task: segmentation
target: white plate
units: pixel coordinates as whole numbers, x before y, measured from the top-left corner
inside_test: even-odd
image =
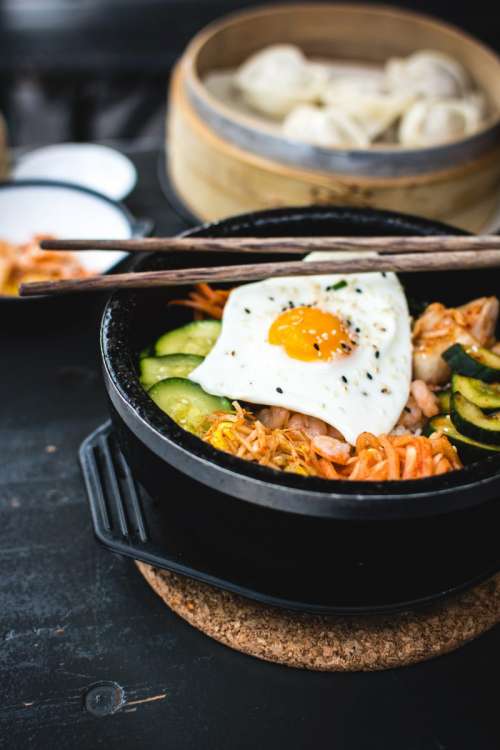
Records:
[[[106,146],[89,143],[66,143],[45,147],[31,151],[19,158],[12,171],[13,179],[42,179],[68,182],[95,190],[114,200],[121,200],[131,192],[137,182],[137,172],[131,161],[121,153]]]
[[[37,234],[50,234],[57,238],[126,239],[138,233],[137,226],[128,211],[121,205],[91,191],[76,186],[41,182],[0,183],[0,238],[15,243],[24,243]],[[80,261],[90,272],[103,273],[109,270],[128,254],[123,252],[89,251],[78,253]]]

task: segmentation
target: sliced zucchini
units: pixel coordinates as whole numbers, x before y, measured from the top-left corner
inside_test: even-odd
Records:
[[[449,415],[439,415],[432,418],[428,424],[426,432],[428,434],[439,431],[443,433],[457,449],[461,460],[465,462],[470,462],[478,460],[489,455],[500,454],[500,446],[492,445],[488,445],[474,440],[460,433],[453,424]]]
[[[451,389],[447,389],[442,391],[435,394],[437,397],[439,404],[441,413],[448,414],[450,411],[451,393]]]
[[[151,357],[147,356],[141,359],[139,365],[141,385],[147,390],[161,380],[174,377],[186,377],[202,363],[203,357],[191,354],[171,354],[157,357]]]
[[[488,382],[500,382],[500,357],[489,350],[480,347],[464,346],[460,344],[455,344],[444,352],[442,356],[450,367],[452,371],[468,377],[474,378]]]
[[[483,410],[496,410],[500,409],[500,383],[489,384],[477,379],[460,375],[455,373],[452,377],[452,391],[455,393],[460,393],[468,400]]]
[[[220,333],[222,325],[220,321],[214,320],[204,320],[202,321],[195,321],[186,325],[163,334],[155,343],[155,354],[158,356],[177,353],[189,354],[193,354],[201,356],[206,356],[212,348]]]
[[[159,408],[172,418],[176,423],[188,431],[197,434],[203,431],[206,417],[217,411],[230,412],[234,411],[228,398],[209,395],[197,384],[187,379],[181,378],[169,378],[158,382],[147,392]]]
[[[476,441],[490,445],[500,445],[500,412],[495,412],[491,414],[486,414],[478,407],[467,399],[459,392],[453,392],[451,400],[451,409],[450,413],[453,424],[460,433]]]

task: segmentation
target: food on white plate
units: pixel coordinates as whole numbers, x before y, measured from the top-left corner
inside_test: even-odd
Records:
[[[460,97],[466,95],[470,88],[470,81],[466,70],[456,59],[444,53],[432,50],[422,50],[415,53],[406,58],[392,58],[387,61],[385,69],[387,87],[389,91],[400,92],[426,98],[442,97],[451,98]]]
[[[194,310],[195,320],[162,335],[140,355],[138,366],[142,385],[161,410],[183,427],[215,448],[274,469],[335,480],[379,481],[424,478],[459,469],[465,463],[500,453],[500,344],[494,340],[500,304],[495,296],[480,298],[453,309],[435,301],[412,324],[405,295],[397,277],[391,273],[354,274],[278,278],[221,291],[200,283],[183,299],[170,301]]]
[[[420,147],[443,143],[462,138],[475,132],[481,124],[483,110],[481,100],[477,99],[437,99],[416,101],[404,114],[401,120],[399,128],[399,142],[405,146]]]
[[[18,295],[20,284],[45,280],[58,280],[70,278],[84,278],[90,274],[80,262],[75,254],[70,252],[59,252],[41,251],[40,242],[44,239],[53,239],[48,235],[36,235],[29,242],[22,244],[16,244],[5,241],[0,241],[0,295],[11,296]]]
[[[370,141],[365,130],[357,119],[349,113],[331,108],[321,108],[309,105],[299,105],[293,109],[285,119],[283,125],[283,135],[287,138],[323,147],[367,147]]]
[[[296,45],[278,44],[266,47],[252,55],[236,70],[209,71],[205,77],[205,85],[212,95],[237,112],[256,117],[275,135],[283,134],[286,138],[329,148],[364,148],[377,143],[390,143],[413,147],[426,147],[464,137],[478,130],[489,111],[484,94],[476,89],[468,73],[459,61],[439,51],[420,50],[404,58],[391,58],[382,66],[356,64],[331,60],[308,59]]]
[[[239,90],[245,100],[256,110],[272,117],[283,117],[297,104],[316,101],[327,77],[323,67],[309,63],[298,47],[291,45],[273,45],[253,54],[238,70],[234,78],[235,85]]]

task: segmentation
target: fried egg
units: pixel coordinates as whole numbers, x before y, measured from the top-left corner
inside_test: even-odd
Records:
[[[410,321],[405,294],[395,273],[365,273],[276,278],[240,286],[231,292],[224,311],[221,333],[214,347],[202,363],[189,377],[207,392],[254,404],[278,406],[319,418],[339,430],[348,442],[354,444],[360,433],[367,431],[377,435],[390,432],[398,420],[408,398],[411,376],[411,344]],[[318,254],[311,254],[307,259],[318,260]],[[328,253],[321,253],[319,257],[326,260]]]

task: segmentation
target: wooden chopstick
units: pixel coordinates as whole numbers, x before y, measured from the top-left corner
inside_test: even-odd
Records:
[[[50,250],[81,251],[95,250],[137,252],[212,252],[305,254],[312,251],[376,251],[381,254],[430,253],[445,251],[466,252],[475,250],[500,249],[500,236],[455,236],[404,237],[350,237],[264,238],[248,237],[211,239],[207,238],[139,238],[123,240],[74,240],[70,239],[46,240],[41,241],[41,249]]]
[[[71,279],[59,281],[36,282],[22,285],[20,289],[20,296],[99,291],[109,291],[121,289],[165,287],[204,282],[233,282],[250,281],[272,277],[340,273],[356,273],[372,271],[395,271],[408,272],[441,271],[500,267],[500,250],[484,250],[480,252],[460,252],[452,251],[429,253],[412,253],[396,255],[369,255],[353,258],[345,258],[341,257],[329,260],[312,262],[294,261],[167,270],[94,276],[81,279]]]

